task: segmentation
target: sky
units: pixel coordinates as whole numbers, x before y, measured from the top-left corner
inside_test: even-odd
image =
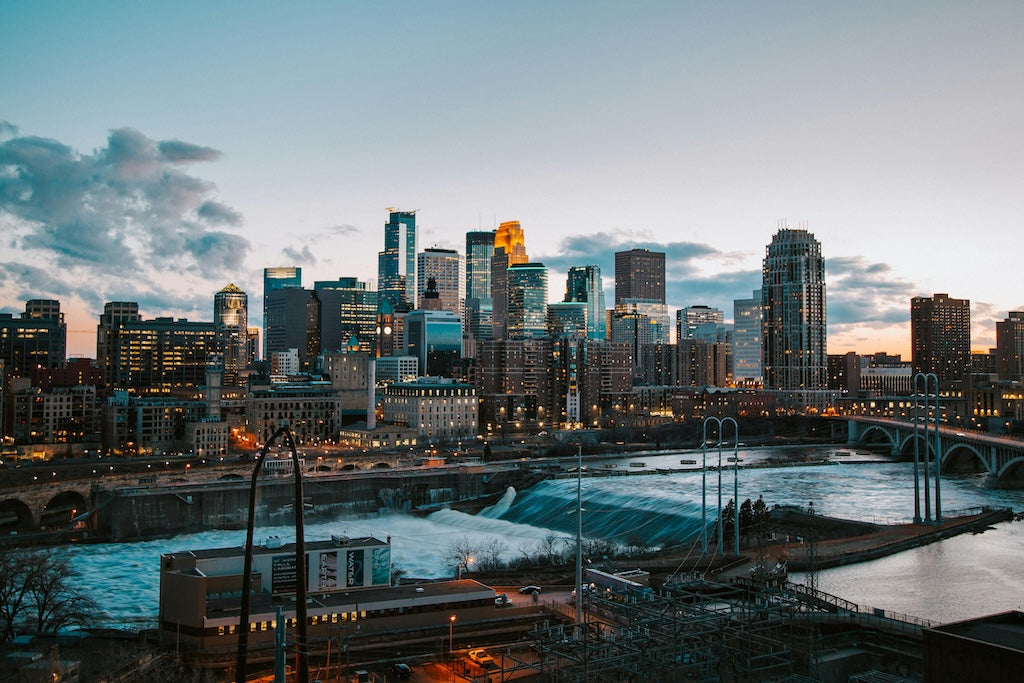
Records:
[[[67,316],[69,354],[94,357],[96,323],[106,301],[138,301],[143,315],[213,320],[213,295],[231,281],[249,293],[250,324],[260,325],[263,267],[301,265],[305,284],[347,276],[374,281],[388,207],[417,211],[420,247],[465,248],[465,232],[520,220],[529,257],[549,267],[550,299],[560,300],[568,266],[600,264],[609,302],[613,301],[614,252],[639,247],[667,253],[667,299],[670,306],[711,305],[732,318],[732,302],[758,289],[764,249],[780,226],[807,228],[819,239],[826,262],[828,353],[909,353],[909,299],[942,291],[972,302],[972,348],[995,347],[995,321],[1024,306],[1020,272],[1024,202],[1024,2],[955,2],[447,2],[28,2],[0,0],[0,312],[20,313],[29,298],[57,298]]]

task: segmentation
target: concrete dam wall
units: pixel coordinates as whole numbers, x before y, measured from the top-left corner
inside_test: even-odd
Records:
[[[517,469],[484,471],[478,467],[469,472],[458,468],[433,468],[416,470],[327,473],[303,476],[303,495],[307,517],[341,514],[374,514],[383,509],[407,511],[473,500],[503,492],[521,480]],[[250,479],[236,478],[202,483],[167,486],[133,486],[95,492],[95,518],[90,535],[122,541],[221,528],[244,528],[249,504]],[[294,482],[290,477],[262,478],[258,482],[256,516],[259,523],[292,523],[295,498]]]

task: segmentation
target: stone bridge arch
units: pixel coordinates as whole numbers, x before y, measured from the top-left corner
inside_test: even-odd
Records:
[[[0,533],[6,533],[23,530],[31,530],[36,528],[36,521],[31,509],[24,501],[16,498],[5,498],[0,501]]]
[[[1024,482],[1024,455],[1011,459],[1001,466],[996,474],[997,480],[1001,482],[1014,482],[1014,485],[1019,482]]]
[[[64,526],[70,524],[73,518],[86,512],[91,506],[83,494],[76,490],[66,490],[58,493],[47,501],[40,512],[39,519],[40,526]]]
[[[871,424],[862,425],[857,436],[857,442],[867,447],[874,445],[883,445],[888,447],[891,453],[896,454],[898,446],[898,437],[889,429],[880,425]]]

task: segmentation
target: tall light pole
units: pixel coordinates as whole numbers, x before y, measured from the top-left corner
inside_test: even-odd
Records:
[[[450,654],[453,653],[453,627],[456,620],[456,615],[452,614],[449,618],[449,650]]]
[[[718,539],[717,554],[722,555],[724,551],[724,528],[722,516],[722,454],[724,439],[724,426],[730,422],[734,428],[734,523],[735,535],[734,546],[735,554],[739,556],[739,514],[738,491],[738,425],[735,419],[731,417],[721,418],[710,416],[704,418],[702,428],[702,530],[703,552],[706,556],[707,550],[706,494],[706,461],[707,427],[710,422],[718,426],[718,453],[719,457],[718,470]]]
[[[581,492],[582,470],[582,446],[581,442],[578,446],[577,471],[577,523],[576,546],[576,583],[575,590],[577,595],[576,606],[576,622],[580,639],[582,639],[583,628],[582,559],[582,499]]]

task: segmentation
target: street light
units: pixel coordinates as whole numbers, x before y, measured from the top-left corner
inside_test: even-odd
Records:
[[[456,615],[452,614],[449,618],[449,650],[450,654],[453,653],[453,627],[456,620]]]

